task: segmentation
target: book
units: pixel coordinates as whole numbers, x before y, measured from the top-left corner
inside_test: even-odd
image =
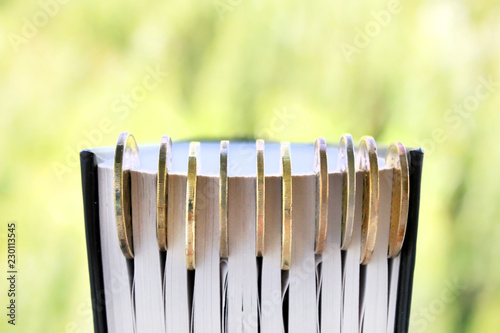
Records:
[[[415,260],[423,151],[419,149],[407,149],[400,143],[378,148],[372,137],[364,137],[356,150],[351,135],[343,135],[339,144],[328,144],[321,138],[310,144],[296,144],[255,141],[231,141],[173,142],[165,136],[158,145],[138,146],[130,133],[121,133],[116,147],[85,150],[80,153],[85,224],[95,332],[404,332],[408,331]]]

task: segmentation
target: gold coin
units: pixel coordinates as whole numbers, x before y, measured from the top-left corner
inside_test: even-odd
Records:
[[[292,241],[292,177],[291,166],[290,145],[287,141],[281,144],[281,153],[282,161],[281,165],[282,181],[282,231],[281,254],[281,270],[289,270],[291,263]]]
[[[393,182],[391,206],[391,215],[389,241],[388,256],[389,258],[398,256],[402,248],[405,236],[407,224],[409,204],[409,170],[406,150],[403,144],[396,142],[391,145],[387,152],[385,166],[393,169]]]
[[[156,230],[158,246],[160,251],[167,251],[167,211],[168,201],[167,203],[168,195],[168,174],[171,167],[172,159],[171,155],[172,147],[172,140],[167,136],[163,136],[160,143],[157,182],[157,226]]]
[[[364,171],[363,178],[362,226],[361,235],[361,251],[360,262],[365,265],[368,264],[372,257],[376,241],[377,226],[378,220],[379,190],[379,181],[378,162],[377,149],[375,141],[372,137],[366,136],[360,141],[358,157],[360,170]]]
[[[116,146],[114,160],[114,197],[116,224],[120,248],[123,254],[128,259],[134,258],[131,207],[130,170],[138,166],[140,161],[139,156],[139,150],[137,144],[133,135],[123,131],[119,136]]]
[[[327,158],[327,145],[324,138],[319,138],[315,141],[314,148],[315,153],[314,168],[314,172],[316,175],[316,185],[315,230],[315,253],[320,254],[324,252],[327,237],[328,215],[329,180]]]
[[[352,136],[349,133],[342,136],[339,144],[338,159],[338,168],[342,175],[342,211],[341,234],[341,249],[346,251],[351,243],[354,223],[355,198],[356,186],[356,172],[355,165],[354,144]]]
[[[265,230],[265,186],[264,163],[264,140],[256,140],[257,162],[256,189],[256,256],[261,258],[264,254]]]
[[[219,197],[219,218],[220,240],[220,258],[228,258],[229,253],[228,236],[228,164],[228,153],[229,141],[221,141],[220,146],[220,162]]]
[[[188,270],[194,270],[196,266],[195,256],[196,244],[196,195],[197,179],[198,159],[200,147],[200,142],[191,142],[189,148],[189,152],[187,176],[186,206],[186,262]]]

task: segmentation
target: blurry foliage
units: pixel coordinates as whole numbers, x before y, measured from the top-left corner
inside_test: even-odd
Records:
[[[489,332],[500,326],[499,206],[500,184],[496,170],[500,160],[497,140],[500,121],[498,85],[468,113],[448,113],[448,109],[474,95],[481,78],[500,82],[500,8],[495,1],[416,1],[399,3],[400,10],[362,47],[347,60],[341,48],[342,43],[354,45],[359,30],[376,21],[373,15],[389,8],[388,1],[326,2],[245,0],[204,2],[168,1],[133,2],[127,1],[69,1],[51,8],[53,16],[16,50],[11,44],[13,34],[22,37],[24,25],[43,9],[41,3],[54,4],[54,0],[0,1],[0,215],[2,224],[15,219],[20,228],[19,332],[88,332],[92,328],[81,194],[78,151],[87,146],[113,146],[120,131],[130,130],[141,144],[158,142],[164,133],[179,141],[193,137],[218,138],[249,137],[262,132],[267,140],[312,141],[322,135],[333,145],[345,131],[358,139],[364,134],[374,135],[380,145],[397,140],[426,149],[419,239],[413,301],[413,332]],[[159,68],[169,74],[129,106],[117,107],[124,95],[130,95],[141,86],[149,68]],[[458,283],[454,301],[443,303],[440,297],[450,284]],[[273,128],[273,119],[291,111],[282,128]],[[0,331],[10,329],[2,319]],[[6,294],[1,292],[0,304],[5,304]],[[5,279],[0,279],[0,289],[4,291]]]

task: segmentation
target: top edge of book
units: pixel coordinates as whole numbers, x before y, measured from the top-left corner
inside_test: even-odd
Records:
[[[228,177],[255,177],[257,160],[256,145],[255,141],[230,141],[228,152]],[[198,165],[199,165],[198,176],[218,176],[220,172],[220,141],[202,141],[200,145]],[[314,174],[313,168],[314,164],[314,144],[291,143],[290,147],[292,170],[292,175],[310,175]],[[171,151],[172,165],[169,174],[187,175],[187,168],[190,142],[173,142]],[[281,144],[277,142],[266,142],[264,149],[264,166],[266,176],[280,176],[281,154]],[[158,173],[158,163],[159,145],[139,145],[140,165],[135,171],[146,173]],[[114,146],[88,149],[95,154],[100,167],[113,168]],[[338,145],[328,145],[327,153],[328,173],[338,173]],[[377,148],[379,163],[379,169],[384,168],[387,146],[381,146]],[[357,157],[357,146],[354,151]],[[407,147],[407,151],[413,150]]]

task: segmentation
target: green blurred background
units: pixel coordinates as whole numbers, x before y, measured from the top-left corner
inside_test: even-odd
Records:
[[[78,151],[83,148],[114,145],[120,131],[131,130],[140,144],[158,143],[164,133],[179,141],[194,137],[221,138],[259,136],[268,140],[311,142],[320,135],[335,144],[344,132],[351,132],[357,142],[362,135],[373,135],[381,146],[396,140],[426,150],[424,168],[420,228],[410,332],[496,332],[500,326],[500,252],[498,155],[498,130],[500,123],[500,8],[496,1],[331,1],[327,2],[258,0],[176,1],[148,1],[4,0],[0,2],[0,229],[1,269],[5,271],[7,222],[16,220],[19,232],[18,326],[10,328],[2,309],[0,332],[88,332],[92,330]],[[7,305],[5,277],[0,281],[0,309]],[[154,73],[156,80],[144,79]]]

